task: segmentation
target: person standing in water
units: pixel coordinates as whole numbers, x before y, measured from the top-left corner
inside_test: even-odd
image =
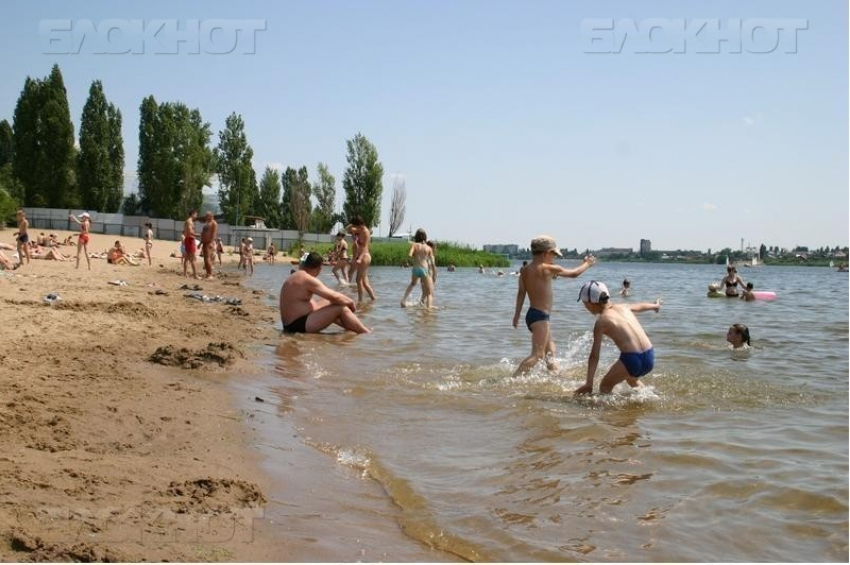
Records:
[[[333,264],[332,273],[340,284],[349,285],[348,245],[345,239],[345,233],[341,230],[336,236],[336,241],[333,252]]]
[[[721,280],[721,284],[724,288],[726,297],[732,298],[734,297],[738,297],[738,292],[737,287],[739,284],[743,290],[747,287],[745,283],[738,274],[734,266],[727,266],[727,275]]]
[[[526,294],[529,298],[530,306],[525,317],[526,326],[531,333],[532,353],[520,363],[513,375],[515,377],[527,372],[544,358],[549,371],[556,371],[558,367],[555,358],[555,344],[551,337],[550,324],[550,312],[553,304],[552,281],[555,277],[576,278],[595,263],[595,258],[591,255],[587,256],[579,267],[570,270],[553,263],[554,257],[563,257],[554,239],[550,236],[542,235],[531,240],[532,261],[522,271],[518,278],[518,285],[513,322],[513,327],[517,329]]]
[[[368,271],[372,260],[370,252],[371,234],[363,219],[358,215],[353,218],[346,230],[354,237],[355,247],[355,254],[352,261],[351,270],[354,270],[359,302],[363,302],[363,297],[364,291],[374,301],[376,297],[369,280]],[[351,275],[349,271],[349,280]]]
[[[408,257],[412,259],[413,265],[411,269],[411,280],[401,300],[401,307],[406,307],[408,297],[417,283],[421,282],[422,288],[422,300],[427,308],[433,307],[433,287],[434,281],[431,273],[435,271],[433,250],[427,243],[427,236],[425,231],[421,228],[416,231],[414,237],[414,241],[411,245],[409,250]]]
[[[89,270],[91,270],[91,263],[87,248],[87,245],[90,239],[90,234],[91,222],[90,215],[86,212],[81,214],[80,219],[78,219],[71,213],[68,218],[80,225],[80,231],[77,244],[76,268],[79,269],[80,257],[81,252],[83,252],[85,256]]]
[[[588,362],[586,382],[574,392],[578,395],[592,393],[594,378],[598,364],[603,335],[612,339],[621,352],[619,359],[612,365],[600,383],[599,393],[610,393],[615,385],[625,380],[633,388],[641,386],[638,379],[651,372],[654,367],[654,347],[634,314],[649,310],[658,312],[661,306],[660,298],[654,303],[624,304],[611,304],[607,287],[602,282],[590,281],[582,286],[579,297],[588,311],[598,317],[593,327],[593,343]]]

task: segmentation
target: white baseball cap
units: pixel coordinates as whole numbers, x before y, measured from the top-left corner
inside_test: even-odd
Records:
[[[90,214],[86,212],[83,212],[80,217],[83,218],[90,218]]]
[[[253,238],[249,237],[248,236],[247,241],[252,242],[253,242]]]
[[[600,303],[608,301],[610,295],[606,285],[603,283],[593,280],[586,283],[581,287],[578,301],[593,303]]]

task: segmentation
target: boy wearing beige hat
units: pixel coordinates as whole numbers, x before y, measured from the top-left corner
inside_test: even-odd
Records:
[[[522,361],[514,373],[514,377],[526,373],[542,359],[545,359],[548,369],[555,372],[558,368],[555,359],[555,344],[551,337],[549,319],[552,306],[552,279],[559,277],[576,278],[596,262],[592,255],[585,257],[581,265],[573,270],[554,264],[554,257],[563,257],[554,239],[546,234],[533,238],[531,242],[532,261],[521,272],[518,278],[518,287],[513,324],[515,329],[518,325],[520,316],[527,294],[530,304],[525,319],[526,324],[532,335],[532,354]]]

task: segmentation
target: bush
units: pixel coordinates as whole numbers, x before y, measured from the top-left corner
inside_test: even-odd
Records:
[[[19,207],[18,202],[4,189],[0,187],[0,227],[11,226],[16,226],[16,212]]]
[[[436,265],[442,267],[450,264],[460,267],[476,267],[481,264],[487,267],[506,267],[511,264],[505,257],[474,249],[468,246],[452,242],[436,242]],[[371,245],[372,265],[381,266],[400,266],[406,262],[410,263],[408,252],[410,247],[408,242],[395,243],[377,242]]]

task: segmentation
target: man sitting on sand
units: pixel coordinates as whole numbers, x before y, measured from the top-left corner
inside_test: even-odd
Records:
[[[361,334],[370,332],[355,315],[355,302],[347,296],[329,289],[317,278],[322,269],[323,261],[322,256],[314,252],[310,252],[301,263],[300,270],[289,276],[282,285],[280,296],[280,312],[284,333],[318,333],[335,322],[345,329]],[[314,294],[320,296],[318,300],[311,300]]]

